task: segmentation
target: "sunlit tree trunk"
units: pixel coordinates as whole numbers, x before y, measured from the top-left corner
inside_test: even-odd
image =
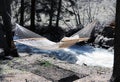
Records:
[[[109,82],[120,82],[120,1],[118,0],[117,0],[116,11],[116,25],[115,32],[115,36],[114,49],[115,49],[114,52],[114,62],[113,73],[111,79],[111,81]]]

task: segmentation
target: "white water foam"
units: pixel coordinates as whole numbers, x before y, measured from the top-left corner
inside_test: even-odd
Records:
[[[99,48],[95,48],[91,46],[82,46],[80,47],[78,46],[74,46],[68,49],[64,49],[65,51],[70,52],[76,55],[78,59],[76,63],[77,64],[78,64],[82,65],[83,63],[91,66],[98,66],[107,67],[111,67],[109,68],[113,67],[113,52],[111,52],[105,49]]]

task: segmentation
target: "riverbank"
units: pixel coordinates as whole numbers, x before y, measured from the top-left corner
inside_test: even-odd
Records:
[[[21,57],[19,58],[15,58],[12,60],[0,60],[0,82],[56,82],[54,81],[59,82],[63,80],[69,79],[69,77],[70,77],[74,78],[70,80],[77,82],[101,82],[107,82],[109,80],[112,73],[112,68],[108,68],[95,66],[88,66],[85,64],[81,65],[73,64],[68,63],[64,61],[61,61],[53,57],[49,57],[48,55],[42,54],[36,54],[30,55],[26,53],[20,53]]]

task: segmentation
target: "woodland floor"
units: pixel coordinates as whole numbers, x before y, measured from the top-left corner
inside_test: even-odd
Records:
[[[0,82],[108,82],[112,73],[112,68],[107,68],[95,66],[87,66],[86,64],[80,65],[72,64],[66,63],[68,62],[61,61],[53,57],[50,57],[46,55],[34,54],[29,56],[29,54],[25,53],[20,53],[21,57],[19,58],[15,58],[12,60],[0,60]]]

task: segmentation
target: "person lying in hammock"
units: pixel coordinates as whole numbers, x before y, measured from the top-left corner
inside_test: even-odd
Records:
[[[3,44],[2,48],[3,48],[5,56],[3,57],[9,57],[7,56],[14,57],[19,57],[17,50],[13,41],[12,27],[11,16],[11,7],[10,6],[12,2],[12,0],[0,0],[0,14],[1,18],[0,16],[1,19],[0,24],[2,25],[0,25],[2,29],[0,29],[4,32],[0,35],[2,36],[0,43],[1,44]],[[4,43],[2,43],[3,40]],[[2,35],[3,33],[3,37]]]

